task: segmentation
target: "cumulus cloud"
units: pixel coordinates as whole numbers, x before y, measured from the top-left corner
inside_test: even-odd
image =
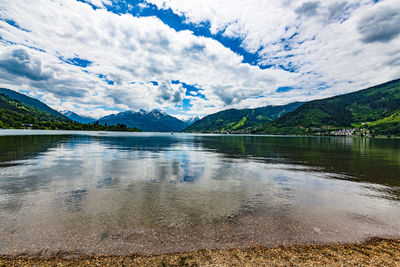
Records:
[[[244,1],[236,0],[146,0],[162,9],[170,9],[175,13],[186,18],[186,22],[200,25],[209,24],[211,33],[241,40],[241,45],[250,53],[257,54],[259,58],[258,65],[280,67],[300,74],[295,78],[297,90],[285,93],[273,94],[256,101],[251,96],[237,104],[232,100],[234,106],[241,106],[264,102],[274,103],[325,97],[349,92],[400,77],[400,71],[395,60],[400,54],[400,40],[398,32],[400,25],[398,18],[400,2],[396,0],[375,1],[361,0],[339,1],[335,0],[313,1],[283,1],[273,0],[269,1],[255,0]]]
[[[390,41],[399,36],[400,32],[400,6],[394,8],[394,10],[392,6],[382,6],[373,13],[369,14],[365,16],[360,20],[358,25],[358,29],[362,36],[362,41],[366,43],[379,42],[386,42]]]
[[[158,90],[158,94],[157,96],[159,97],[158,102],[162,103],[165,102],[177,103],[181,102],[183,98],[184,92],[183,88],[181,84],[173,84],[170,82],[164,82],[159,85]]]
[[[1,43],[2,47],[12,48],[17,45],[29,53],[34,53],[40,56],[42,69],[45,67],[54,71],[54,76],[46,80],[34,81],[33,79],[14,83],[0,81],[1,85],[26,90],[28,87],[39,95],[51,94],[59,98],[59,108],[75,107],[73,111],[84,110],[84,114],[89,115],[89,109],[98,112],[102,107],[115,105],[117,109],[162,108],[173,108],[185,98],[184,90],[181,85],[171,84],[174,79],[190,85],[195,85],[202,89],[209,102],[209,106],[214,106],[222,109],[230,102],[226,101],[227,95],[241,96],[233,101],[237,104],[247,97],[257,94],[268,94],[281,85],[291,85],[296,74],[278,69],[268,69],[262,70],[257,67],[242,63],[243,58],[214,39],[196,36],[190,31],[176,31],[155,17],[137,17],[127,14],[118,15],[103,9],[94,9],[81,1],[49,1],[29,1],[15,1],[3,3],[3,7],[0,11],[0,16],[6,19],[11,19],[30,31],[22,31],[0,20],[0,35],[5,41]],[[149,85],[147,81],[160,81],[160,86]],[[193,113],[208,112],[206,107],[201,110],[192,110]],[[79,62],[91,62],[83,65]]]
[[[329,22],[337,20],[337,21],[341,21],[346,18],[347,15],[350,15],[346,13],[346,8],[348,7],[348,3],[346,2],[334,2],[327,6],[327,19]]]
[[[17,48],[19,49],[14,49],[1,55],[0,56],[0,67],[10,74],[15,75],[22,76],[30,79],[34,81],[48,80],[53,77],[53,73],[49,70],[44,70],[41,63],[40,59],[36,58],[37,59],[32,59],[30,55],[22,48]]]
[[[296,9],[295,10],[296,13],[302,16],[306,16],[310,17],[315,15],[317,14],[317,10],[319,6],[319,2],[306,2],[301,5],[301,6]]]
[[[115,14],[105,8],[117,1],[89,0],[91,5],[73,0],[35,1],[21,0],[17,1],[6,1],[0,4],[0,86],[15,89],[29,90],[33,96],[39,96],[53,107],[71,110],[84,115],[100,116],[120,110],[160,108],[182,112],[182,100],[190,101],[190,111],[185,111],[187,115],[195,114],[204,115],[226,108],[253,107],[307,100],[348,92],[392,79],[400,77],[398,59],[400,55],[399,21],[398,17],[399,1],[395,0],[378,1],[360,0],[339,1],[335,0],[313,1],[248,0],[148,0],[140,5],[140,9],[152,8],[169,9],[189,25],[208,25],[211,34],[235,39],[246,52],[255,54],[258,59],[253,66],[243,62],[244,57],[214,39],[196,35],[190,30],[177,31],[156,17],[136,17],[129,14]],[[201,88],[201,96],[186,93],[183,83]],[[287,92],[277,92],[277,88],[290,86],[298,89]],[[5,21],[13,21],[17,27]]]

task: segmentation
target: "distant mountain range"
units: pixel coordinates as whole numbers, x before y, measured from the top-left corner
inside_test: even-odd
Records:
[[[132,128],[138,128],[144,131],[177,132],[181,131],[191,124],[192,120],[197,120],[193,117],[191,121],[184,122],[157,109],[148,112],[141,110],[138,112],[128,111],[103,117],[99,119],[83,116],[71,111],[57,111],[40,101],[25,95],[9,89],[0,88],[0,108],[2,108],[2,116],[0,120],[2,122],[3,128],[7,127],[14,128],[19,128],[23,125],[32,124],[27,122],[42,122],[46,121],[63,122],[71,121],[83,124],[93,124],[97,122],[101,125],[113,126],[122,125]],[[11,117],[13,122],[9,122]]]
[[[137,112],[131,111],[127,111],[103,117],[98,120],[100,124],[105,125],[114,125],[118,123],[122,123],[130,127],[137,127],[143,131],[156,132],[179,132],[186,128],[188,125],[184,122],[161,111],[156,109],[149,112],[142,110]]]
[[[93,130],[100,131],[138,131],[138,129],[126,127],[126,125],[118,124],[114,126],[109,126],[99,125],[98,123],[86,124],[72,121],[67,117],[38,100],[16,92],[8,89],[0,89],[0,128],[13,129],[27,128],[34,129],[57,130],[84,130],[89,131]]]
[[[251,129],[261,126],[278,118],[289,112],[293,111],[305,103],[300,102],[296,102],[287,105],[273,106],[268,106],[252,109],[230,109],[221,111],[207,116],[187,127],[184,131],[187,132],[201,132],[205,133],[216,132],[227,132],[234,133],[247,132]]]
[[[98,120],[95,119],[95,118],[84,116],[79,115],[71,111],[66,110],[64,111],[60,111],[61,115],[62,114],[71,120],[74,121],[81,123],[92,123]]]
[[[111,125],[124,124],[130,127],[136,127],[142,129],[145,131],[168,132],[179,132],[181,131],[195,122],[200,119],[197,117],[193,117],[187,120],[182,121],[163,112],[157,109],[156,109],[149,112],[142,110],[137,112],[133,111],[127,111],[116,114],[109,115],[101,118],[97,119],[90,117],[78,115],[78,114],[71,111],[61,111],[62,114],[72,120],[82,123],[93,123],[97,121],[102,125]]]
[[[199,120],[196,116],[185,122],[156,109],[149,112],[142,110],[137,112],[127,111],[103,117],[97,120],[93,118],[82,116],[70,111],[59,112],[55,110],[38,100],[8,89],[0,88],[0,128],[23,128],[27,126],[39,129],[125,130],[136,131],[135,127],[144,131],[175,132],[206,132],[272,134],[317,135],[400,135],[400,79],[355,92],[324,99],[316,100],[305,103],[297,102],[279,106],[269,106],[252,109],[228,109],[207,116]]]
[[[186,126],[190,126],[199,120],[201,119],[197,116],[195,116],[188,119],[182,121],[184,122],[188,125]]]

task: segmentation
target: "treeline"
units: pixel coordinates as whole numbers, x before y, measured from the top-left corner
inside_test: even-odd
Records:
[[[48,121],[39,121],[30,115],[22,115],[17,113],[4,110],[0,108],[0,128],[9,129],[24,129],[28,128],[32,129],[53,130],[72,130],[95,131],[121,131],[140,132],[140,130],[136,128],[130,128],[123,124],[119,124],[110,126],[105,125],[101,125],[97,122],[90,124],[85,124],[72,121],[56,121],[52,120]]]
[[[280,117],[289,112],[293,111],[304,103],[299,102],[295,102],[286,105],[272,106],[268,106],[251,109],[230,109],[211,114],[201,119],[185,129],[184,132],[195,132],[210,133],[212,132],[216,133],[220,132],[237,133],[249,131],[253,128],[257,128]]]
[[[393,122],[391,123],[384,123],[372,126],[369,126],[368,129],[370,131],[371,135],[388,136],[393,136],[391,135],[400,136],[400,122]]]
[[[315,135],[330,135],[332,131],[350,129],[356,134],[373,136],[376,135],[400,135],[400,118],[394,117],[400,110],[400,79],[351,93],[337,96],[329,98],[311,101],[304,104],[292,112],[288,113],[272,122],[265,125],[261,128],[252,130],[253,133],[276,134]]]
[[[40,110],[34,107],[26,105],[16,100],[10,98],[5,95],[0,93],[0,128],[7,129],[23,129],[28,128],[32,129],[55,130],[73,130],[96,131],[124,131],[137,132],[141,130],[134,128],[130,128],[123,124],[119,124],[111,126],[101,125],[97,122],[89,124],[85,124],[72,121],[65,117],[53,115],[49,113]]]

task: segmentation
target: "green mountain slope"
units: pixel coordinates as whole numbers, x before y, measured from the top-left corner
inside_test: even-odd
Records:
[[[396,112],[391,115],[384,118],[367,124],[366,129],[375,135],[400,135],[400,111],[399,111],[397,112]]]
[[[0,88],[0,93],[1,93],[7,96],[12,99],[19,101],[28,106],[34,107],[39,110],[57,116],[64,117],[64,115],[53,109],[48,106],[42,102],[36,99],[29,97],[25,95],[9,89],[4,88]]]
[[[0,128],[11,129],[29,128],[36,129],[69,130],[87,130],[108,131],[106,130],[115,131],[140,131],[137,129],[132,129],[120,124],[113,126],[109,126],[99,125],[98,123],[90,124],[85,124],[74,122],[63,116],[55,115],[49,113],[32,106],[27,105],[17,100],[11,98],[4,94],[0,93]]]
[[[69,120],[64,117],[54,115],[40,110],[34,107],[26,105],[21,102],[11,98],[1,93],[0,94],[0,128],[21,128],[23,124],[31,124],[36,123],[40,121],[56,121],[65,122]]]
[[[287,105],[277,106],[269,106],[252,109],[230,109],[211,114],[196,122],[184,130],[184,132],[244,132],[251,128],[257,127],[274,120],[289,112],[294,110],[304,103],[296,102]]]
[[[326,133],[336,129],[351,128],[355,128],[368,131],[372,134],[384,134],[383,128],[389,127],[393,128],[391,132],[400,132],[400,128],[399,121],[393,117],[396,113],[400,111],[400,79],[359,91],[325,99],[312,101],[308,102],[292,112],[288,113],[275,121],[253,132],[272,134],[309,134]]]

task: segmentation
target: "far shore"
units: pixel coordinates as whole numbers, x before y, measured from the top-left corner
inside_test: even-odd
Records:
[[[49,132],[101,132],[124,133],[140,133],[144,134],[149,133],[160,133],[169,134],[173,133],[192,134],[202,134],[207,135],[205,134],[216,135],[226,135],[239,136],[243,135],[248,136],[260,136],[283,137],[338,137],[361,138],[384,139],[400,139],[400,136],[393,135],[391,136],[385,136],[381,135],[371,136],[349,135],[292,135],[278,134],[274,135],[274,134],[250,133],[229,133],[207,132],[153,132],[131,131],[113,131],[107,130],[109,131],[85,130],[74,130],[52,129],[40,129],[18,128],[13,129],[11,128],[0,128],[0,131],[10,131],[14,130],[21,131],[26,131]]]
[[[202,249],[197,251],[148,256],[138,255],[116,256],[98,256],[80,255],[64,253],[53,257],[41,257],[33,255],[6,256],[0,257],[0,266],[113,266],[344,266],[400,266],[400,239],[390,239],[372,238],[365,242],[359,243],[316,245],[300,245],[272,248],[257,247],[246,249]]]

